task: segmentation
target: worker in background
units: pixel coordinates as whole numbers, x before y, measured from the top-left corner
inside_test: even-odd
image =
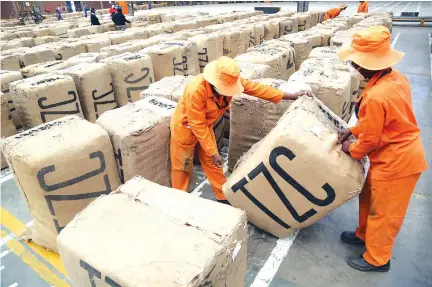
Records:
[[[87,4],[85,4],[83,5],[84,17],[88,18],[87,17],[88,15],[88,11],[89,9]]]
[[[64,20],[62,18],[61,11],[60,7],[57,7],[56,10],[58,20]]]
[[[91,18],[91,24],[92,26],[96,25],[100,25],[100,23],[98,17],[96,15],[95,8],[91,8],[91,15],[90,20]]]
[[[375,26],[354,34],[351,46],[341,48],[337,53],[338,57],[343,61],[351,61],[352,72],[358,72],[369,81],[356,104],[356,114],[359,120],[356,126],[339,132],[339,139],[342,144],[342,149],[358,160],[364,157],[368,156],[370,160],[370,167],[364,187],[360,195],[359,214],[359,225],[355,232],[346,231],[342,233],[341,238],[343,242],[353,244],[365,244],[366,251],[362,256],[358,256],[348,259],[348,264],[355,269],[362,271],[388,271],[390,267],[391,252],[394,241],[402,225],[411,197],[421,173],[427,169],[425,155],[420,136],[420,131],[413,111],[411,91],[409,82],[405,76],[391,68],[402,59],[404,54],[391,48],[391,35],[388,29],[382,26]],[[349,139],[350,134],[355,137],[355,142]]]
[[[116,9],[116,13],[114,14],[112,19],[114,23],[116,26],[117,30],[124,31],[125,31],[126,27],[126,23],[130,23],[132,22],[128,21],[122,12],[122,9],[118,8]]]
[[[368,1],[359,1],[359,4],[357,12],[360,13],[368,13]]]
[[[111,16],[112,19],[113,17],[116,12],[116,10],[115,5],[111,5],[111,8],[109,9],[109,13]]]
[[[324,20],[327,20],[332,19],[340,15],[341,11],[343,11],[348,7],[344,4],[343,3],[340,7],[327,10],[325,14]]]
[[[275,88],[240,78],[240,70],[238,64],[232,59],[228,57],[221,57],[220,59],[209,63],[205,68],[203,73],[197,76],[187,85],[172,117],[171,124],[171,137],[170,150],[172,167],[171,176],[173,188],[186,191],[189,183],[191,171],[193,167],[193,159],[195,147],[197,148],[199,160],[214,192],[216,198],[219,202],[228,203],[221,189],[226,180],[222,167],[222,159],[218,151],[215,135],[213,131],[213,125],[224,113],[229,107],[232,97],[243,93],[276,103],[282,100],[294,100],[308,92],[301,92],[294,94],[289,94]]]

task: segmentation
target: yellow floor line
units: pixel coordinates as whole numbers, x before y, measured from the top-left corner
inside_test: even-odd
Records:
[[[9,250],[22,259],[24,263],[25,263],[35,271],[39,276],[42,279],[52,286],[59,287],[69,287],[70,285],[64,280],[60,278],[54,273],[44,264],[40,261],[21,243],[17,239],[13,239],[5,243]],[[1,230],[2,237],[7,236],[7,231]]]
[[[64,266],[61,261],[59,254],[58,254],[32,242],[25,242],[29,248],[30,248],[60,272],[66,276],[67,274]],[[18,237],[27,229],[27,226],[2,207],[1,208],[1,212],[0,216],[1,220],[1,224],[9,230]],[[2,237],[4,235],[2,232]]]

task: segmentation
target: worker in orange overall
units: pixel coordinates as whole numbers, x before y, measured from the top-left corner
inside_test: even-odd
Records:
[[[340,7],[327,10],[324,17],[324,20],[327,20],[335,18],[340,15],[341,11],[343,11],[348,7],[344,4],[343,3]]]
[[[404,54],[391,48],[391,35],[388,29],[382,26],[375,26],[354,34],[351,46],[341,48],[337,53],[338,57],[344,61],[350,61],[352,72],[358,72],[370,81],[356,103],[357,126],[339,132],[339,139],[342,144],[342,149],[358,160],[366,156],[370,158],[370,167],[363,190],[360,195],[359,214],[359,226],[355,232],[346,231],[342,233],[341,238],[343,242],[351,244],[365,244],[367,250],[362,256],[358,256],[348,259],[348,264],[355,269],[362,271],[377,271],[384,272],[389,270],[392,247],[395,239],[402,225],[411,197],[421,173],[427,169],[425,154],[413,109],[410,85],[406,77],[391,67],[400,61]],[[355,142],[348,139],[351,134],[355,137]]]
[[[222,57],[220,59],[209,63],[204,69],[204,73],[197,76],[187,85],[182,96],[179,101],[171,121],[171,136],[170,149],[172,168],[171,173],[172,187],[186,192],[193,166],[193,159],[195,146],[198,150],[198,156],[203,169],[211,185],[217,200],[223,203],[228,203],[221,189],[226,180],[222,167],[222,159],[218,151],[216,140],[212,127],[216,120],[221,117],[228,108],[233,96],[243,93],[276,103],[282,100],[294,100],[308,92],[301,92],[294,94],[285,93],[277,89],[241,78],[239,66],[232,58]]]
[[[359,1],[359,5],[358,8],[357,13],[368,13],[368,1]]]

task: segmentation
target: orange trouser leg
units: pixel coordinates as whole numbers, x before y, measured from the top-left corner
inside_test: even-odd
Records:
[[[187,191],[188,186],[190,178],[191,170],[193,167],[193,161],[194,147],[184,146],[181,145],[172,140],[171,139],[170,145],[171,167],[171,175],[172,187],[180,190]]]
[[[370,264],[377,266],[385,265],[390,260],[392,248],[396,237],[402,225],[409,203],[410,199],[420,175],[419,173],[411,176],[399,179],[382,181],[375,180],[371,180],[371,184],[370,211],[367,219],[366,234],[366,251],[363,255],[364,259]]]
[[[371,183],[370,174],[368,174],[365,184],[362,191],[359,196],[359,225],[357,228],[356,232],[356,236],[364,241],[365,241],[367,222],[368,217],[370,209],[371,193]]]
[[[221,200],[226,200],[226,198],[222,191],[222,185],[226,182],[226,178],[223,172],[223,168],[218,168],[213,162],[212,157],[207,154],[201,147],[200,145],[197,145],[199,159],[204,172],[212,188],[215,195],[216,199]]]

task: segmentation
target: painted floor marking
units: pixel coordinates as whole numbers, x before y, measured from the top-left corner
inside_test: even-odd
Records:
[[[407,8],[412,2],[410,1],[403,9],[401,12],[401,13],[405,11]]]
[[[0,259],[7,255],[9,252],[10,251],[6,250],[2,252],[1,251],[0,258]]]
[[[1,178],[0,179],[0,184],[5,182],[13,178],[12,172],[11,174],[9,174]]]
[[[5,266],[3,265],[1,266],[0,267],[0,271],[3,271],[5,268]]]
[[[396,37],[394,39],[391,44],[391,48],[395,48],[394,47],[401,33],[400,31],[399,33],[397,33]]]
[[[12,284],[7,287],[14,287],[18,286],[18,283],[16,282]]]
[[[264,265],[258,273],[250,287],[266,287],[270,284],[278,270],[281,264],[284,260],[288,253],[288,252],[292,245],[300,230],[297,230],[294,234],[288,237],[284,238],[278,239],[275,247],[272,251],[268,259]]]

